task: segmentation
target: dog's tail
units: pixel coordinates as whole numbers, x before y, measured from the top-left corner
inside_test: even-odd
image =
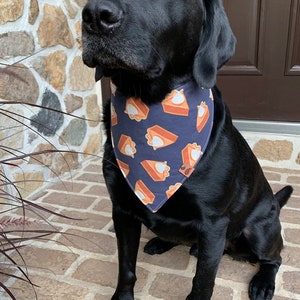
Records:
[[[281,208],[286,204],[291,195],[293,191],[293,190],[292,186],[286,186],[283,188],[274,195],[274,196],[279,203],[280,207]]]

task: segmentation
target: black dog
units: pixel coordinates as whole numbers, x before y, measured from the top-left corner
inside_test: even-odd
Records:
[[[117,163],[111,137],[111,116],[110,105],[106,105],[104,118],[107,134],[103,164],[104,175],[113,204],[113,218],[118,243],[119,259],[119,275],[117,289],[112,299],[133,299],[133,290],[136,279],[135,270],[142,222],[159,237],[149,243],[146,248],[147,252],[155,253],[164,252],[178,243],[196,243],[198,247],[193,247],[193,252],[198,254],[197,267],[192,289],[187,299],[211,299],[217,270],[224,251],[234,256],[259,262],[260,268],[250,283],[249,292],[250,299],[271,299],[274,292],[276,274],[281,263],[280,253],[283,246],[280,232],[281,228],[278,216],[281,208],[287,201],[293,190],[289,185],[274,195],[255,157],[245,141],[233,126],[229,111],[222,100],[221,94],[214,85],[217,71],[234,53],[235,40],[220,0],[89,0],[83,11],[83,58],[86,65],[96,68],[96,79],[99,80],[103,75],[111,78],[119,93],[127,99],[131,97],[138,97],[151,108],[162,101],[175,88],[190,82],[199,87],[212,88],[214,108],[214,120],[209,142],[200,162],[191,173],[183,184],[157,212],[153,213],[138,198],[126,181]],[[176,124],[184,131],[186,123]],[[186,130],[185,135],[189,136],[190,132]]]

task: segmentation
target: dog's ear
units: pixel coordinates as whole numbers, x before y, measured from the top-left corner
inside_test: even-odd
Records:
[[[232,32],[226,15],[221,0],[199,0],[203,2],[204,14],[203,28],[200,40],[200,44],[194,59],[193,74],[195,79],[199,86],[206,88],[211,88],[215,85],[217,73],[217,70],[229,60],[234,53],[235,47],[235,38]]]
[[[102,68],[100,66],[96,66],[95,73],[95,80],[96,82],[100,80],[103,76],[104,75],[103,72]]]

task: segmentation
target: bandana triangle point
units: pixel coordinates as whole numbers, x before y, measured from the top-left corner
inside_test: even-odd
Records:
[[[111,133],[114,150],[117,162],[127,182],[135,194],[146,207],[153,212],[157,212],[174,194],[193,173],[196,167],[200,163],[209,141],[213,125],[214,107],[213,95],[211,90],[198,87],[195,82],[191,81],[171,91],[162,102],[156,102],[150,105],[145,104],[140,98],[133,97],[127,98],[116,89],[111,100]]]

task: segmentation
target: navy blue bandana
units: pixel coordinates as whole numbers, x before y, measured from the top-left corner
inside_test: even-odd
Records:
[[[118,164],[129,185],[139,199],[153,212],[157,212],[162,206],[180,187],[192,173],[199,162],[207,146],[211,133],[213,123],[214,107],[212,90],[199,87],[195,82],[190,82],[175,89],[161,102],[155,104],[147,105],[138,98],[133,97],[127,98],[115,90],[111,100],[111,129],[113,145]]]

